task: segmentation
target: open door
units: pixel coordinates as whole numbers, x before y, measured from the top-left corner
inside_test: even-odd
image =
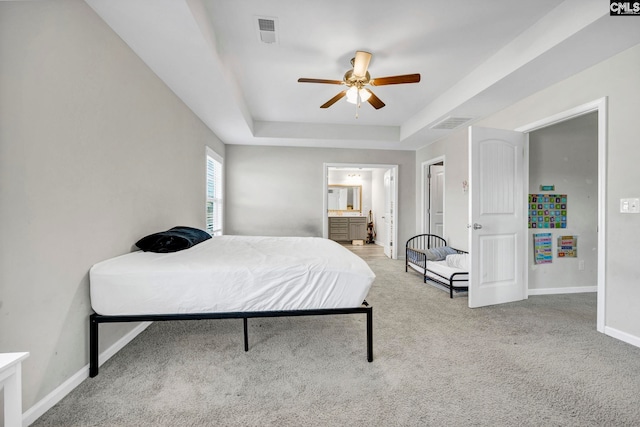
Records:
[[[429,226],[428,233],[440,236],[444,236],[444,165],[440,164],[429,165],[428,181],[429,201],[428,213],[429,217]]]
[[[469,307],[473,308],[527,299],[524,256],[526,240],[525,226],[527,222],[525,206],[524,181],[525,177],[525,148],[529,136],[520,132],[474,127],[469,128],[469,142],[470,164],[469,244],[471,259],[469,283]]]
[[[387,257],[393,258],[393,247],[394,243],[393,241],[394,231],[393,229],[394,225],[393,221],[394,201],[394,176],[391,169],[384,173],[384,189],[385,193],[384,204],[384,227],[385,231],[384,252]]]

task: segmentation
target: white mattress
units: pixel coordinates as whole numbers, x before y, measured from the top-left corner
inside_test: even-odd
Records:
[[[364,300],[375,278],[374,273],[362,259],[337,243],[327,239],[308,237],[274,237],[216,236],[191,248],[173,253],[134,252],[95,264],[90,271],[91,306],[97,314],[108,315],[169,314],[261,311],[359,307]]]
[[[468,272],[462,269],[449,266],[446,261],[428,261],[428,265],[429,269],[426,273],[427,277],[431,277],[441,280],[445,277],[448,281],[454,275],[452,274],[460,273],[460,275],[456,276],[456,280],[468,280]],[[408,264],[414,269],[424,275],[426,269],[414,263],[410,262]]]

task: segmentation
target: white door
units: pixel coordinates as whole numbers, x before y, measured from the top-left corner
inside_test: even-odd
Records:
[[[384,189],[385,193],[384,210],[384,227],[385,231],[384,252],[387,257],[392,258],[393,256],[393,213],[394,208],[393,203],[394,198],[393,195],[393,175],[389,169],[384,175]]]
[[[528,136],[520,132],[474,127],[470,127],[469,134],[470,171],[469,242],[470,254],[469,307],[478,307],[527,299],[524,255],[526,239],[527,212],[525,208],[524,181],[524,151]]]
[[[328,189],[328,193],[327,202],[328,210],[338,210],[339,208],[339,192],[334,189]]]
[[[444,165],[429,165],[429,233],[444,237]]]

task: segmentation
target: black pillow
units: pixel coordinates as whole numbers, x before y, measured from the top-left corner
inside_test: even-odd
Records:
[[[211,238],[207,232],[195,228],[182,226],[178,226],[166,231],[152,234],[144,237],[134,244],[142,250],[146,252],[166,253],[175,252],[186,249]]]

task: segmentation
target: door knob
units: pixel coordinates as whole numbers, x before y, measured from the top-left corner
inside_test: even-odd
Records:
[[[482,229],[482,225],[477,223],[474,223],[473,225],[473,229],[477,230],[478,229]]]

